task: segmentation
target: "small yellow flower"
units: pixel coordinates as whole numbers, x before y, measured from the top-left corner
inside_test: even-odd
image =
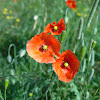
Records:
[[[81,16],[81,13],[77,13],[78,16]]]
[[[3,11],[3,14],[7,14],[7,12],[5,11]]]
[[[84,17],[88,17],[88,15],[86,14],[84,14]]]
[[[17,17],[16,22],[20,22],[20,19],[18,18]]]
[[[12,11],[10,9],[9,13],[12,14]]]
[[[31,93],[29,93],[29,96],[32,97],[34,95]]]
[[[6,16],[6,19],[10,19],[10,16]]]
[[[87,0],[90,2],[92,0]]]
[[[73,11],[77,12],[77,8]]]
[[[84,8],[84,11],[87,11],[87,8]]]
[[[9,10],[7,8],[3,8],[5,9],[3,10],[7,12]]]

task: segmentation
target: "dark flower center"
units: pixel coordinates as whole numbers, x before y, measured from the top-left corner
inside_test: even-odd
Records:
[[[60,67],[64,69],[64,68],[68,68],[69,66],[68,62],[64,61],[62,62]]]

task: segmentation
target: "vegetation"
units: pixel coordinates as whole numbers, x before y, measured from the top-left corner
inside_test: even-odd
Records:
[[[16,3],[12,0],[0,0],[0,100],[100,100],[100,44],[100,22],[100,5],[99,3],[95,11],[91,20],[90,26],[87,27],[88,20],[91,10],[93,5],[93,1],[100,1],[98,0],[77,0],[77,9],[73,10],[73,9],[68,8],[64,0],[18,0]],[[60,35],[55,37],[62,43],[60,53],[64,51],[69,49],[73,51],[78,58],[80,62],[80,67],[75,77],[71,82],[65,83],[59,80],[57,76],[54,72],[51,64],[42,64],[35,61],[35,60],[28,56],[25,49],[27,41],[31,39],[34,35],[39,34],[44,31],[45,26],[49,23],[56,21],[57,23],[61,18],[65,18],[66,30]],[[36,19],[37,15],[39,17]]]

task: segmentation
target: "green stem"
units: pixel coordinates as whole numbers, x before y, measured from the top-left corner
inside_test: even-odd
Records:
[[[1,89],[0,92],[0,98],[3,100],[5,99],[2,97]]]
[[[11,67],[15,60],[16,59],[20,56],[18,54],[12,61],[8,67],[2,72],[1,71],[0,75],[4,73],[7,69]]]
[[[6,88],[5,90],[5,100],[6,100]]]

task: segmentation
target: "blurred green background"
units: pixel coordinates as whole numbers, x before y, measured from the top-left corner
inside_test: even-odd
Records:
[[[0,92],[0,100],[4,100],[5,96],[5,79],[8,79],[9,81],[8,87],[6,91],[6,99],[9,100],[100,100],[100,22],[100,3],[98,6],[95,13],[89,28],[86,27],[86,25],[93,3],[94,0],[77,0],[77,7],[75,10],[69,9],[68,8],[64,0],[19,0],[15,3],[14,0],[0,0]],[[73,51],[74,50],[74,46],[77,40],[78,29],[80,20],[80,18],[84,18],[83,30],[82,32],[84,33],[83,40],[82,39],[78,40],[75,54],[78,58],[80,61],[81,50],[83,44],[87,47],[86,56],[82,59],[80,63],[80,67],[79,71],[71,82],[67,83],[62,82],[58,80],[57,76],[54,72],[53,74],[52,64],[41,64],[35,61],[26,54],[25,53],[25,46],[28,40],[29,40],[35,35],[40,33],[44,31],[45,26],[49,23],[51,23],[54,21],[58,22],[61,18],[64,18],[66,23],[66,29],[67,30],[62,33],[64,38],[64,40],[62,40],[62,45],[60,53],[63,51],[70,49]],[[26,55],[22,57],[18,57],[12,65],[5,71],[4,71],[10,64],[12,60],[12,59],[16,57],[16,55],[22,55],[22,53]],[[90,51],[90,47],[91,41],[92,39],[96,41],[96,46]],[[61,41],[61,35],[60,35],[55,37],[59,39],[60,43]],[[91,59],[89,62],[88,57],[89,53],[91,54]],[[66,13],[67,9],[69,11]],[[37,20],[35,18],[38,16]]]

